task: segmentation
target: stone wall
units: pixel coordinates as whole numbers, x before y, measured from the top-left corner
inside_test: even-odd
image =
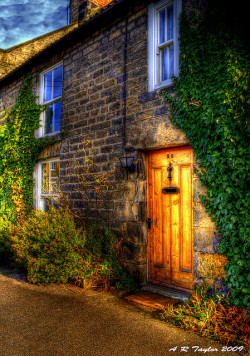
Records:
[[[66,139],[58,146],[48,149],[41,154],[41,158],[60,156],[60,187],[64,194],[69,197],[74,209],[83,215],[86,204],[77,190],[79,186],[74,165],[77,160],[82,160],[84,156],[82,138],[90,139],[94,146],[96,167],[99,172],[106,172],[111,166],[117,168],[112,183],[112,187],[103,198],[103,203],[100,207],[100,217],[104,218],[110,227],[119,233],[122,229],[125,236],[122,259],[129,272],[142,282],[146,282],[147,274],[147,247],[146,168],[145,158],[147,150],[188,145],[189,141],[183,132],[174,127],[169,118],[169,108],[159,91],[148,92],[147,43],[147,8],[143,3],[130,9],[126,17],[118,19],[101,30],[59,53],[46,62],[41,61],[33,71],[33,80],[37,85],[39,78],[39,72],[63,59],[64,77],[62,99],[62,131],[69,130]],[[223,266],[226,262],[225,258],[216,254],[216,241],[214,235],[214,226],[200,202],[199,195],[202,191],[197,177],[193,175],[193,220],[194,262],[196,282],[205,277],[211,280],[223,278]],[[134,173],[129,173],[128,178],[118,159],[124,156],[134,156],[136,169]],[[0,94],[0,101],[10,106],[17,91],[20,82],[7,89]],[[90,201],[90,219],[95,220],[96,214],[95,201]],[[173,93],[173,87],[166,89]],[[213,266],[217,272],[212,274]]]

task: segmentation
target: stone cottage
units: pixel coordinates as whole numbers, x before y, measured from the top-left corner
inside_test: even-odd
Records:
[[[127,270],[142,283],[187,292],[191,291],[201,278],[205,277],[218,288],[226,259],[216,254],[216,238],[214,226],[198,198],[202,191],[192,169],[195,164],[193,152],[185,133],[176,128],[170,121],[169,108],[161,94],[162,88],[174,94],[171,75],[178,75],[178,17],[182,11],[188,11],[191,5],[202,2],[182,0],[143,1],[139,0],[91,1],[71,0],[71,25],[77,24],[69,33],[54,41],[26,59],[0,80],[0,105],[8,108],[13,105],[23,79],[28,72],[32,72],[32,77],[40,102],[47,107],[41,118],[41,127],[36,136],[58,139],[67,131],[66,138],[59,144],[52,145],[41,153],[35,172],[34,207],[46,209],[46,193],[41,188],[43,176],[52,183],[60,181],[60,190],[68,196],[74,209],[81,211],[85,206],[81,195],[77,190],[78,183],[74,163],[84,157],[82,139],[90,139],[95,149],[95,162],[98,172],[106,172],[109,166],[115,166],[116,170],[112,186],[105,195],[100,214],[114,231],[123,229],[125,235],[122,257],[122,261]],[[96,215],[94,202],[90,207],[90,217]]]

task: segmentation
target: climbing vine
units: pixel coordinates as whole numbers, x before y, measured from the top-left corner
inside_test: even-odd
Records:
[[[34,134],[35,130],[39,128],[39,123],[40,115],[43,110],[43,106],[36,104],[37,97],[32,94],[32,83],[30,75],[24,80],[14,107],[8,111],[4,111],[2,120],[0,127],[0,218],[3,222],[7,220],[14,222],[18,219],[22,218],[32,210],[33,204],[33,188],[34,184],[33,177],[33,173],[38,156],[42,149],[53,142],[46,139],[36,139]]]
[[[206,187],[206,195],[200,196],[202,202],[215,224],[221,235],[221,239],[218,252],[226,255],[229,261],[225,269],[227,276],[224,282],[231,287],[230,296],[233,303],[249,308],[250,283],[249,248],[249,205],[250,201],[249,188],[249,139],[250,133],[248,121],[250,100],[248,90],[249,62],[248,48],[246,44],[246,28],[244,20],[237,13],[237,6],[230,8],[229,4],[225,4],[221,1],[211,1],[206,13],[202,18],[182,16],[180,23],[180,72],[179,77],[174,79],[175,97],[166,92],[162,92],[171,107],[172,120],[174,124],[185,132],[190,141],[197,159],[199,166],[197,173],[203,187]]]

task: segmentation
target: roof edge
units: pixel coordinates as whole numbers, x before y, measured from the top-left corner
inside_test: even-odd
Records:
[[[0,48],[0,51],[4,53],[12,52],[14,50],[21,47],[29,44],[36,41],[41,39],[59,32],[68,28],[73,27],[77,24],[78,24],[78,21],[77,21],[62,27],[53,31],[45,33],[45,34],[39,36],[21,43],[14,46],[10,47],[6,49],[4,49]]]
[[[92,33],[98,29],[109,25],[109,20],[112,19],[113,20],[117,18],[116,15],[121,15],[122,18],[126,14],[129,9],[128,5],[135,6],[143,1],[141,0],[114,0],[114,2],[105,7],[98,13],[94,17],[90,18],[87,22],[84,22],[75,29],[70,32],[40,52],[35,55],[8,74],[0,79],[0,84],[4,85],[10,81],[13,77],[17,76],[21,76],[25,72],[29,72],[31,67],[36,64],[40,58],[46,59],[50,56],[54,54],[54,50],[62,51],[64,48],[65,43],[70,42],[71,45],[76,43]],[[144,3],[146,4],[151,0],[145,0]],[[104,17],[109,14],[109,19]]]

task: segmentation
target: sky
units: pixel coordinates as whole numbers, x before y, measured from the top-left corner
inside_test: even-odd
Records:
[[[67,12],[68,0],[0,0],[0,48],[6,49],[44,34],[50,32],[67,25]]]

